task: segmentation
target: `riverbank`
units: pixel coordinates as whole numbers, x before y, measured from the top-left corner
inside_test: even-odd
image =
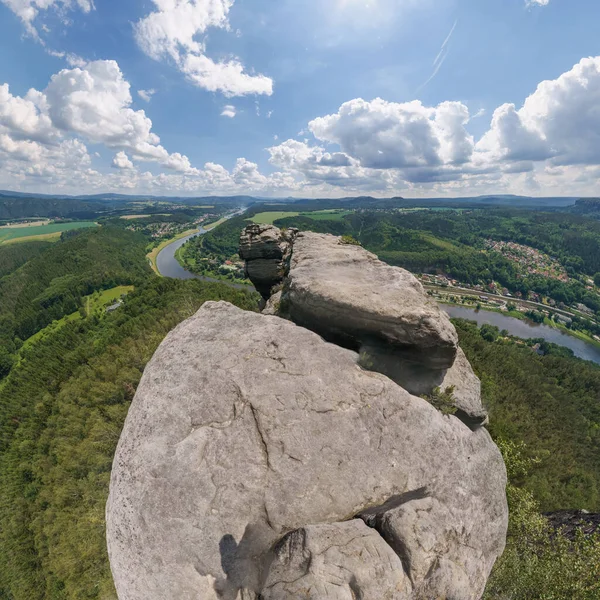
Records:
[[[550,325],[533,323],[527,319],[510,316],[506,313],[501,311],[479,310],[475,307],[452,304],[444,304],[443,309],[453,318],[459,318],[474,321],[480,326],[486,324],[497,327],[501,331],[507,331],[510,336],[524,340],[531,339],[542,339],[548,342],[570,349],[577,357],[600,364],[600,347],[597,345]]]
[[[252,287],[251,282],[247,279],[241,279],[233,276],[224,275],[212,271],[208,273],[197,273],[194,271],[195,265],[192,261],[186,261],[183,257],[183,253],[185,249],[185,244],[176,250],[174,256],[179,265],[187,271],[194,274],[211,279],[212,280],[227,283]]]
[[[517,319],[521,321],[535,325],[543,325],[556,330],[564,334],[580,340],[597,348],[600,349],[600,343],[591,336],[580,331],[570,329],[564,325],[546,317],[542,323],[535,323],[522,312],[513,310],[509,311],[503,310],[484,305],[455,303],[444,300],[436,299],[439,304],[464,308],[471,310],[482,311],[499,314],[506,317]]]
[[[157,246],[149,253],[146,256],[150,263],[152,270],[159,276],[163,276],[160,272],[157,265],[157,261],[159,253],[168,246],[186,237],[193,235],[198,232],[198,228],[194,228],[181,233],[170,239],[162,242]]]

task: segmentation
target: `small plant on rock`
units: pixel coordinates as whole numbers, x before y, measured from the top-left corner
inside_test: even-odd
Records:
[[[455,386],[448,386],[443,391],[440,387],[436,387],[429,395],[423,395],[422,398],[426,400],[442,413],[448,415],[452,415],[456,413],[457,409],[455,405],[456,401],[454,394],[455,390]]]

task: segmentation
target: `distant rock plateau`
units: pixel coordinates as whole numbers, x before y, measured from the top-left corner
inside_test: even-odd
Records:
[[[364,249],[330,236],[252,225],[242,233],[240,249],[248,274],[265,299],[263,314],[244,311],[224,302],[209,302],[167,336],[146,368],[125,423],[113,465],[107,513],[107,539],[112,571],[120,600],[432,600],[478,600],[482,595],[493,565],[503,551],[507,532],[506,473],[502,458],[485,427],[488,416],[481,402],[480,383],[460,347],[452,324],[409,272],[386,265]],[[446,402],[440,411],[434,400],[442,394]]]

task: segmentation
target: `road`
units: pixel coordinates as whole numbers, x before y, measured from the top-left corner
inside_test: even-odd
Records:
[[[550,310],[566,317],[571,318],[574,316],[580,316],[586,318],[590,318],[590,317],[576,311],[570,312],[536,302],[498,295],[466,288],[454,287],[450,287],[427,285],[424,284],[425,289],[430,290],[447,293],[464,293],[472,296],[483,297],[490,299],[499,300],[505,302],[511,302],[521,304],[536,309],[541,308],[545,310]]]

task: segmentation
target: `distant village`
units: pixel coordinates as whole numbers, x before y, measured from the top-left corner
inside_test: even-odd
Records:
[[[553,317],[555,322],[567,327],[572,325],[574,316],[582,318],[595,320],[595,312],[580,302],[570,307],[547,297],[543,297],[535,292],[530,291],[525,297],[519,292],[513,294],[506,288],[495,282],[485,285],[472,285],[460,282],[443,274],[427,274],[416,275],[430,295],[440,302],[473,306],[504,312],[516,311],[525,314],[534,311],[541,312],[544,316]],[[600,342],[600,336],[594,335],[595,341]]]
[[[520,265],[523,271],[531,275],[539,275],[564,282],[568,282],[569,278],[565,268],[555,259],[533,248],[512,242],[497,241],[489,239],[484,243],[487,250],[496,252],[502,255],[506,258]]]

